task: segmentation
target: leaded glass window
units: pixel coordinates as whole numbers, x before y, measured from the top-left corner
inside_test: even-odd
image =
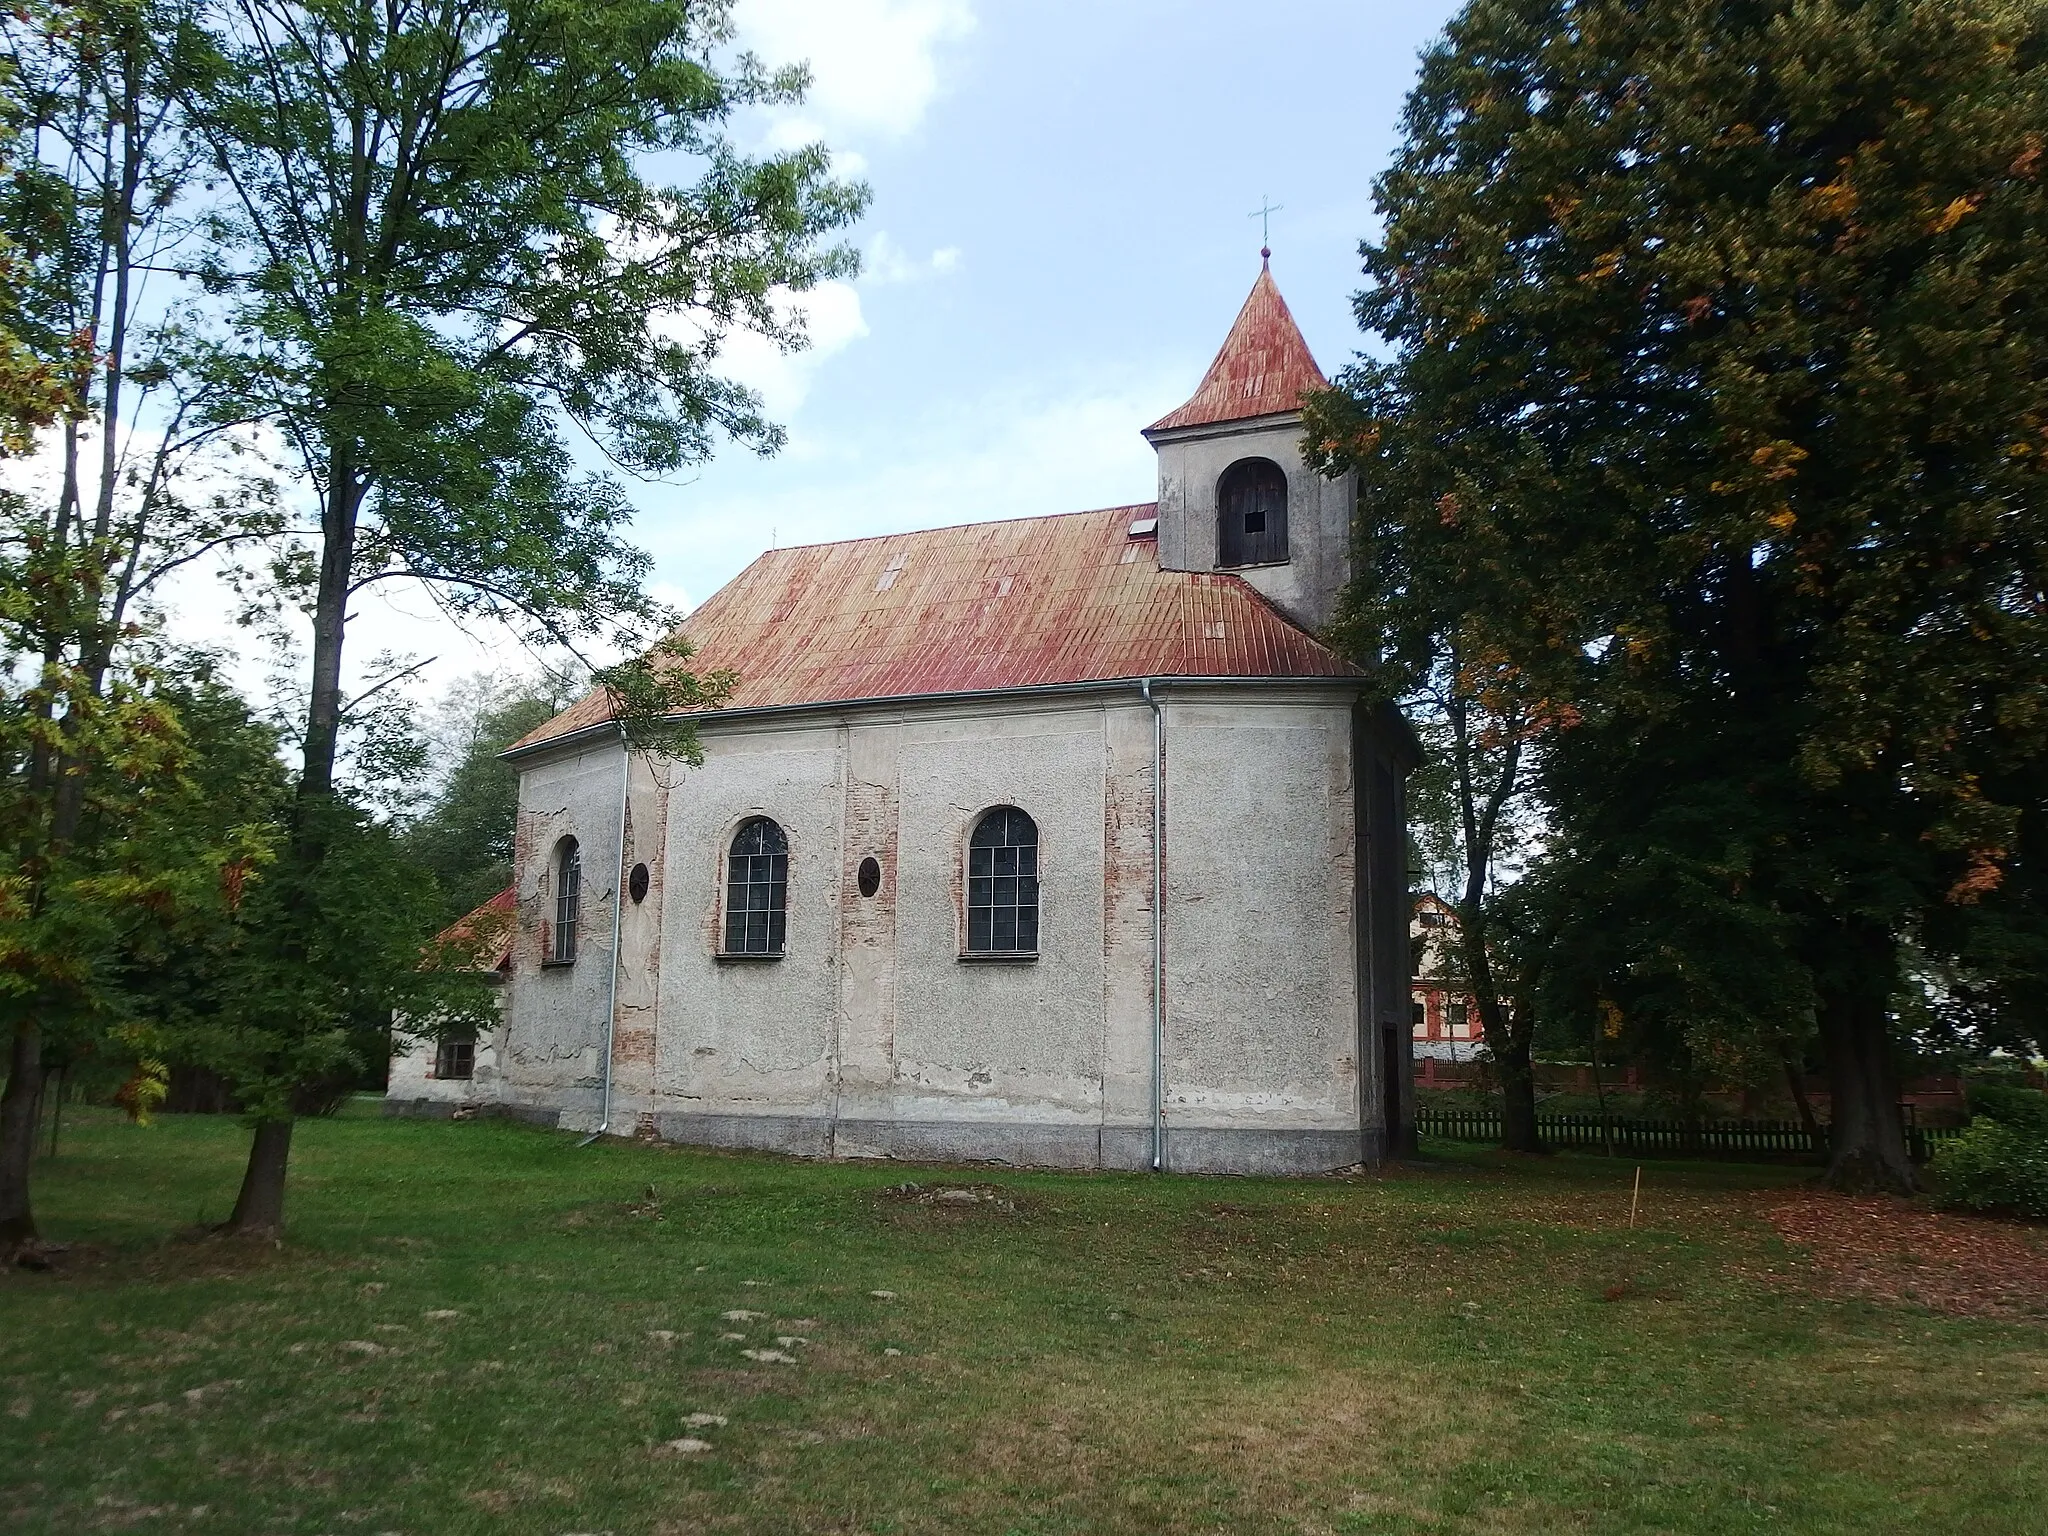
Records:
[[[739,955],[780,955],[784,952],[788,855],[788,843],[782,827],[769,818],[753,818],[742,824],[732,842],[728,861],[724,953]]]
[[[551,959],[556,963],[567,964],[575,961],[580,917],[580,849],[574,838],[565,838],[558,847],[556,877],[556,912]]]
[[[971,954],[1036,954],[1038,946],[1038,831],[1031,817],[1015,807],[999,807],[984,814],[970,838],[967,877],[967,951]]]

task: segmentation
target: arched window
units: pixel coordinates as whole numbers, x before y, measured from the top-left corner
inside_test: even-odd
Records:
[[[1218,565],[1239,566],[1286,562],[1289,558],[1287,520],[1288,500],[1286,475],[1275,462],[1261,458],[1240,460],[1225,471],[1219,483]]]
[[[1038,945],[1038,831],[1031,817],[1015,807],[998,807],[984,814],[971,836],[968,853],[967,914],[967,952],[971,954],[1035,955]]]
[[[569,837],[562,840],[557,849],[555,918],[551,960],[559,965],[575,961],[580,914],[580,850],[575,838]]]
[[[736,955],[780,955],[784,952],[788,845],[783,829],[770,818],[753,818],[743,823],[735,834],[728,858],[724,953]]]

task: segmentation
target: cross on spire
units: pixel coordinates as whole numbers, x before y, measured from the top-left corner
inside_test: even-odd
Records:
[[[1270,213],[1283,210],[1284,206],[1271,204],[1269,198],[1262,194],[1262,207],[1250,213],[1246,217],[1262,219],[1262,243],[1261,252],[1262,260],[1270,260]]]

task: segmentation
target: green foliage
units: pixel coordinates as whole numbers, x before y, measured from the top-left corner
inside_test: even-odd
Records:
[[[2025,834],[2048,738],[2048,538],[2041,511],[2048,486],[2048,163],[2048,9],[2036,0],[1831,0],[1699,6],[1686,0],[1474,0],[1425,59],[1396,162],[1376,185],[1385,233],[1368,246],[1358,318],[1394,349],[1349,371],[1312,417],[1325,456],[1360,468],[1368,488],[1348,619],[1389,691],[1406,691],[1454,651],[1473,696],[1508,700],[1542,731],[1542,795],[1552,819],[1558,978],[1584,1012],[1603,996],[1696,1055],[1760,1060],[1800,1045],[1814,1010],[1859,1062],[1879,1058],[1902,932],[1960,949],[2000,891],[2040,890]],[[2002,931],[2038,933],[2023,910]]]
[[[802,72],[767,73],[748,56],[725,68],[727,7],[645,0],[490,0],[449,10],[395,9],[365,0],[256,0],[220,9],[217,72],[190,100],[223,174],[208,224],[207,283],[233,306],[237,340],[214,359],[241,412],[263,416],[299,445],[326,511],[321,548],[303,566],[338,631],[342,592],[396,577],[432,582],[445,612],[506,618],[544,641],[599,637],[635,650],[670,618],[641,590],[648,561],[623,538],[632,511],[617,481],[577,469],[568,434],[587,436],[628,472],[657,475],[706,459],[722,434],[767,451],[781,441],[752,394],[716,373],[719,340],[736,325],[798,347],[803,325],[778,298],[853,269],[853,253],[822,242],[864,207],[864,189],[830,180],[828,156],[817,145],[751,159],[733,149],[724,127],[737,112],[800,99]],[[340,643],[316,628],[311,754],[322,754],[322,649]],[[652,166],[695,172],[688,184],[650,180]]]
[[[424,943],[438,921],[437,893],[431,878],[407,858],[394,830],[336,799],[315,796],[294,802],[290,835],[297,850],[252,873],[232,920],[209,933],[201,983],[169,1030],[178,1054],[221,1074],[253,1120],[278,1120],[323,1110],[389,1053],[394,1017],[484,1029],[495,1023],[495,1001],[463,953],[435,954]]]
[[[1957,1139],[1942,1145],[1932,1165],[1940,1180],[1943,1202],[1953,1207],[1982,1212],[2048,1218],[2048,1134],[2019,1127],[2004,1120],[1979,1115]]]
[[[2048,1141],[2048,1094],[2028,1087],[1973,1083],[1968,1090],[1968,1102],[1973,1118],[1993,1121],[2038,1140]]]
[[[423,813],[405,825],[402,842],[409,858],[433,875],[439,888],[441,918],[450,922],[484,903],[512,882],[519,776],[498,754],[558,713],[561,701],[550,692],[520,692],[480,699],[459,740],[450,744],[456,757],[440,789]],[[443,708],[463,702],[453,698]]]

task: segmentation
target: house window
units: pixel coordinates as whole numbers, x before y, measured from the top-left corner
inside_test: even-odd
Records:
[[[1468,1030],[1469,1016],[1468,1001],[1460,999],[1451,1001],[1447,1004],[1448,1022],[1452,1038],[1457,1038],[1466,1034]]]
[[[745,821],[734,836],[728,858],[724,953],[731,955],[782,955],[785,939],[788,844],[784,830],[773,820],[763,817]]]
[[[435,1078],[445,1080],[453,1079],[464,1080],[471,1079],[474,1074],[475,1052],[476,1043],[473,1035],[443,1037],[438,1043],[436,1053]]]
[[[558,847],[556,861],[556,906],[552,948],[548,958],[553,964],[570,964],[576,959],[578,930],[580,915],[580,850],[575,838],[564,838]]]
[[[1035,955],[1038,947],[1038,831],[1031,817],[1015,807],[998,807],[986,813],[975,827],[968,849],[967,914],[967,952],[971,955]]]
[[[1433,909],[1425,909],[1420,912],[1418,917],[1419,925],[1425,929],[1434,929],[1446,926],[1447,919],[1443,912]]]
[[[1218,564],[1225,567],[1283,563],[1289,559],[1287,519],[1288,503],[1286,475],[1274,461],[1260,458],[1242,460],[1230,466],[1220,479],[1218,491]]]
[[[1411,1003],[1411,1021],[1413,1029],[1421,1030],[1426,1024],[1427,1011],[1425,1003],[1418,1000]]]

